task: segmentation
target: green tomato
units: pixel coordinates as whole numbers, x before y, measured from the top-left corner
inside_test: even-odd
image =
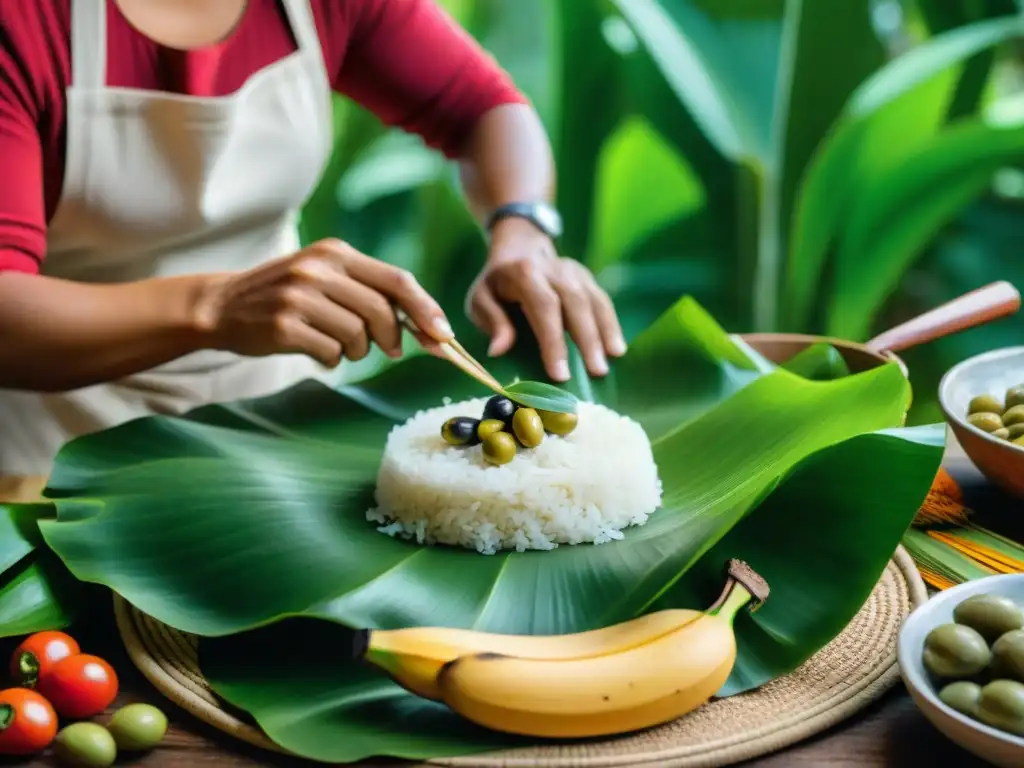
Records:
[[[120,749],[130,751],[141,751],[151,749],[158,745],[165,735],[168,725],[167,717],[157,708],[147,704],[137,703],[125,706],[114,713],[107,727]]]
[[[78,768],[109,768],[115,761],[117,754],[117,748],[113,737],[108,730],[95,723],[89,722],[77,722],[62,729],[56,737],[54,744],[55,755],[60,762]]]

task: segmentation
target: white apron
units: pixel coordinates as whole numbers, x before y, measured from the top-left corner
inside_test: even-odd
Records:
[[[208,98],[105,86],[107,0],[72,0],[71,19],[72,84],[67,93],[67,148],[65,178],[59,206],[49,226],[43,274],[81,282],[122,282],[160,276],[247,269],[299,249],[296,213],[316,185],[330,156],[332,139],[331,93],[309,0],[282,0],[298,47],[295,53],[252,75],[240,90],[226,97]],[[205,350],[122,380],[59,394],[0,390],[0,475],[46,475],[56,453],[69,438],[154,413],[179,413],[202,404],[270,394],[305,378],[324,376],[324,368],[306,356],[292,355],[252,358]]]

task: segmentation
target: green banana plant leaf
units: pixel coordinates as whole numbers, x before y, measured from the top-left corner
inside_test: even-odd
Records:
[[[782,367],[804,378],[815,380],[829,380],[843,377],[849,375],[850,371],[843,357],[834,346],[826,342],[820,342],[807,347],[784,363]]]
[[[747,216],[757,219],[756,238],[751,238],[752,254],[745,261],[753,263],[750,301],[753,307],[753,329],[761,331],[778,331],[788,223],[792,217],[798,184],[813,153],[849,95],[862,80],[883,62],[881,47],[870,23],[868,9],[862,0],[837,0],[828,4],[788,0],[782,26],[773,101],[767,119],[770,147],[763,163],[761,193],[744,201],[754,206]],[[828,30],[843,29],[842,35],[830,35]]]
[[[4,573],[35,551],[41,542],[41,538],[38,528],[38,520],[48,514],[50,508],[48,504],[8,504],[0,508],[0,573]]]
[[[887,64],[854,92],[826,140],[819,146],[799,189],[790,238],[785,289],[788,327],[807,329],[817,300],[822,300],[821,279],[831,248],[839,236],[851,205],[865,194],[865,185],[898,165],[925,144],[944,124],[946,104],[957,82],[958,69],[966,59],[1021,34],[1024,24],[1020,19],[998,19],[980,22],[939,35]],[[836,296],[847,286],[836,284]],[[899,211],[890,211],[888,215],[899,216]]]
[[[181,418],[149,417],[72,441],[61,450],[46,492],[57,516],[37,524],[47,545],[78,580],[111,588],[146,613],[172,626],[201,635],[201,665],[219,694],[253,715],[278,745],[316,760],[348,762],[376,754],[420,758],[477,751],[521,742],[472,728],[440,706],[410,696],[376,672],[349,663],[344,652],[345,627],[456,626],[495,631],[548,634],[605,626],[662,605],[701,606],[714,599],[724,559],[739,551],[771,580],[773,611],[737,625],[742,651],[726,692],[746,690],[792,670],[835,635],[859,609],[924,497],[941,459],[943,433],[900,429],[911,397],[909,384],[894,364],[829,381],[814,381],[766,364],[690,299],[681,300],[635,340],[609,378],[586,380],[577,355],[572,389],[579,398],[604,402],[637,419],[650,436],[664,487],[664,507],[619,542],[488,556],[446,547],[422,547],[381,534],[365,521],[385,437],[396,421],[441,401],[485,394],[471,379],[434,357],[418,355],[337,390],[309,381],[269,398],[206,406]],[[536,362],[497,362],[532,375]]]
[[[861,339],[870,333],[870,323],[907,270],[945,224],[990,186],[993,175],[1003,166],[1016,161],[1024,150],[1024,117],[1013,114],[1004,119],[994,108],[986,117],[962,121],[945,130],[900,164],[865,185],[864,192],[847,211],[848,221],[837,251],[835,284],[844,286],[837,291],[828,311],[828,333],[844,338]]]
[[[542,120],[550,125],[564,95],[557,89],[558,83],[550,74],[557,69],[557,50],[554,44],[557,7],[546,0],[522,0],[513,4],[502,0],[476,0],[463,24],[488,53],[499,61],[537,110]],[[591,38],[585,40],[584,44],[593,45],[595,41]]]
[[[868,433],[835,445],[803,462],[751,515],[716,544],[654,607],[692,605],[694,600],[711,593],[720,577],[713,565],[733,556],[756,563],[777,597],[779,588],[786,588],[786,600],[769,600],[755,613],[737,617],[738,661],[719,697],[738,694],[761,685],[798,666],[842,631],[855,614],[822,608],[834,600],[860,607],[873,589],[892,552],[892,545],[907,531],[940,464],[945,440],[944,424]],[[884,478],[876,493],[865,494],[866,481]],[[880,503],[885,509],[867,510],[868,503]]]
[[[608,16],[604,3],[573,0],[545,2],[551,13],[557,13],[556,32],[552,36],[557,59],[552,88],[558,92],[559,110],[552,110],[552,118],[548,121],[559,178],[556,203],[563,216],[564,230],[559,243],[565,254],[583,260],[589,252],[593,227],[602,222],[594,204],[597,164],[606,141],[622,118],[620,69],[618,58],[601,32]]]
[[[69,577],[60,561],[47,550],[40,550],[28,556],[3,574],[0,580],[0,635],[7,636],[27,635],[38,631],[66,627],[71,624],[77,615],[76,609],[81,592],[79,584]]]
[[[719,260],[727,259],[725,272],[734,283],[728,290],[734,308],[752,307],[752,324],[745,315],[739,318],[745,327],[758,327],[763,295],[749,289],[760,273],[759,252],[764,222],[758,211],[758,202],[764,193],[765,177],[772,167],[772,114],[782,36],[782,8],[762,7],[753,17],[689,0],[612,0],[643,47],[645,55],[629,55],[624,66],[633,101],[692,164],[706,190],[707,215],[692,221],[713,233],[716,241],[708,244]],[[694,249],[694,233],[688,230],[678,241]]]
[[[843,0],[827,3],[810,0],[789,0],[784,28],[780,75],[776,93],[773,137],[778,163],[779,187],[778,220],[783,224],[791,220],[800,181],[821,140],[842,110],[848,98],[864,80],[882,66],[885,60],[884,50],[871,22],[869,5],[861,0]]]
[[[352,211],[359,210],[381,198],[415,190],[422,186],[440,181],[446,172],[447,164],[443,156],[427,147],[418,137],[397,131],[393,131],[385,134],[359,154],[338,183],[336,194],[337,203],[344,209]]]
[[[781,19],[773,16],[741,19],[716,17],[689,0],[613,0],[617,8],[643,42],[679,99],[721,154],[734,160],[765,164],[770,151],[769,129],[780,42]]]
[[[937,0],[916,0],[925,24],[933,34],[939,33],[983,19],[1002,16],[1011,16],[1019,13],[1019,7],[1014,0]],[[953,120],[972,114],[977,108],[983,99],[995,59],[995,50],[986,50],[976,55],[965,64],[947,110],[947,120]]]
[[[595,227],[585,264],[596,273],[621,263],[628,258],[633,248],[678,219],[696,214],[705,204],[703,188],[682,157],[642,118],[633,118],[624,122],[605,145],[598,170],[599,183],[594,203]]]
[[[36,504],[10,504],[0,506],[0,636],[22,635],[46,629],[62,628],[71,623],[78,600],[79,586],[53,554],[45,548],[38,525],[40,520],[52,515],[52,506],[46,503]]]
[[[756,513],[737,525],[652,607],[706,604],[720,586],[720,564],[732,552],[743,552],[750,563],[771,563],[772,599],[754,615],[740,617],[737,628],[740,653],[733,676],[719,695],[743,692],[796,667],[843,628],[869,593],[902,532],[907,528],[938,465],[944,437],[941,426],[865,434],[825,449],[801,466],[763,501]],[[379,753],[385,743],[388,754],[413,759],[519,746],[525,741],[490,733],[466,724],[439,705],[412,698],[389,681],[331,658],[312,666],[303,660],[322,656],[323,648],[346,648],[350,641],[344,630],[333,625],[299,620],[228,638],[200,641],[200,664],[220,695],[248,711],[279,744],[308,757],[330,761],[353,760]],[[883,477],[897,481],[894,487],[872,499],[885,508],[868,510],[863,491],[863,477]],[[901,469],[892,475],[894,459]],[[848,591],[858,597],[847,602]]]
[[[930,427],[860,436],[825,450],[773,492],[750,518],[739,524],[655,606],[704,604],[712,600],[721,585],[720,563],[732,552],[743,552],[751,563],[771,563],[772,598],[757,613],[737,619],[739,654],[733,676],[719,695],[743,692],[794,668],[841,631],[870,591],[918,504],[937,467],[944,431]],[[414,698],[368,669],[352,666],[336,656],[324,657],[324,648],[345,648],[352,643],[345,629],[326,622],[292,620],[240,635],[199,641],[200,666],[220,696],[251,713],[276,743],[307,757],[327,761],[352,761],[383,752],[399,758],[420,759],[523,746],[528,741],[488,732],[463,721],[438,704]],[[902,468],[892,495],[877,494],[883,508],[868,510],[863,497],[863,473],[895,479],[890,462],[895,459]],[[823,537],[823,523],[833,531]]]

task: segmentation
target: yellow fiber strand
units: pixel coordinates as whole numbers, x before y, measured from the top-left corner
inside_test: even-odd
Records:
[[[956,583],[950,580],[946,577],[923,566],[918,564],[918,570],[926,584],[940,591],[956,586]]]
[[[969,512],[964,506],[945,498],[935,497],[929,491],[929,496],[919,509],[912,524],[919,527],[934,525],[963,525],[967,523]]]
[[[934,531],[934,538],[945,539],[954,546],[958,545],[971,551],[974,555],[1000,562],[1011,568],[1019,570],[1024,568],[1024,561],[1011,555],[955,533]]]
[[[1024,572],[1024,561],[1011,557],[989,547],[972,542],[955,535],[937,531],[927,531],[929,536],[981,563],[994,569],[999,573],[1011,573]]]

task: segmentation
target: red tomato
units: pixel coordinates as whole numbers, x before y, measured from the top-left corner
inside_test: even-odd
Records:
[[[50,701],[56,711],[62,716],[74,719],[82,719],[92,717],[100,713],[115,700],[118,690],[118,679],[112,667],[101,658],[86,653],[68,657],[54,664],[45,677],[41,678],[37,687],[40,694]]]
[[[56,713],[50,703],[43,697],[34,691],[23,688],[12,688],[0,692],[0,754],[9,755],[26,755],[38,752],[46,748],[55,738],[58,722]]]
[[[63,659],[80,653],[80,647],[74,639],[65,633],[56,631],[44,631],[28,636],[15,650],[10,661],[10,672],[15,685],[31,688],[35,686],[41,676],[47,674],[54,664]]]

